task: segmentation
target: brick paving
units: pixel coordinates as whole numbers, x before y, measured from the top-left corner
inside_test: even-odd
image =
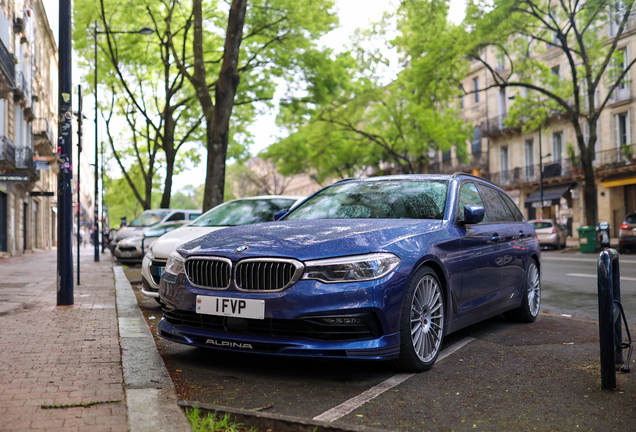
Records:
[[[41,251],[0,261],[0,431],[40,430],[45,431],[124,431],[128,430],[112,266],[110,254],[103,254],[99,263],[93,263],[93,249],[88,247],[81,250],[81,284],[74,287],[74,306],[57,307],[55,281],[57,251]],[[42,405],[60,405],[99,402],[119,399],[121,402],[101,403],[87,407],[73,407],[46,409]]]

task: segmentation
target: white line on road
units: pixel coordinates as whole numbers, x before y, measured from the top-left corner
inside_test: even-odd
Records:
[[[557,257],[549,256],[544,254],[542,260],[543,262],[560,261],[568,261],[589,262],[593,262],[595,263],[599,260],[596,258],[581,258]],[[620,263],[636,264],[636,260],[626,260],[620,259]]]
[[[577,273],[573,274],[567,274],[566,276],[582,277],[589,278],[595,278],[595,280],[598,276],[595,274],[582,274]],[[636,281],[636,278],[630,277],[620,277],[620,280],[623,281]]]
[[[318,421],[332,422],[348,414],[362,405],[394,387],[400,384],[416,374],[412,373],[402,373],[394,376],[377,385],[372,388],[313,418],[313,420]],[[468,337],[452,345],[441,352],[437,359],[437,363],[449,356],[474,340],[474,338]]]

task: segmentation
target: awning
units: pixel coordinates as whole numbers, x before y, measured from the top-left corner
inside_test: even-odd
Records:
[[[609,188],[612,187],[624,186],[627,185],[636,184],[636,177],[628,177],[630,178],[625,178],[613,179],[602,182],[603,187]]]
[[[559,205],[561,197],[572,187],[572,183],[571,184],[563,185],[543,188],[543,207],[549,207],[555,205]],[[525,206],[528,207],[538,208],[542,207],[541,202],[541,193],[539,188],[526,198],[525,202]]]

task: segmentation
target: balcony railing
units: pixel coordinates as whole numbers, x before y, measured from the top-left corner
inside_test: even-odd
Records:
[[[0,39],[0,69],[8,87],[12,88],[15,87],[15,63],[11,55],[8,50]]]
[[[0,162],[5,162],[9,163],[12,167],[16,167],[16,149],[12,141],[9,137],[4,136],[0,136]]]
[[[505,114],[497,117],[491,118],[481,123],[481,131],[483,136],[488,136],[495,135],[501,133],[510,128],[506,126],[505,121],[509,115]]]
[[[33,152],[30,148],[26,147],[18,147],[16,150],[16,169],[26,169],[30,171],[30,172],[34,172]]]
[[[622,82],[619,86],[617,86],[610,97],[609,103],[614,103],[622,101],[631,99],[631,89],[630,82],[631,81],[627,80]]]
[[[488,156],[486,152],[479,152],[470,155],[466,161],[459,158],[450,159],[449,161],[435,162],[430,164],[431,173],[446,174],[461,171],[465,171],[474,168],[483,167],[487,167],[488,160]]]
[[[32,121],[32,131],[35,137],[36,145],[40,141],[48,141],[49,145],[55,142],[53,132],[48,119],[44,118],[39,118]]]
[[[606,150],[595,153],[595,157],[593,164],[596,171],[603,171],[625,167],[636,169],[636,145],[631,145],[616,149]],[[539,164],[522,167],[515,167],[514,169],[485,175],[484,177],[496,184],[503,186],[511,186],[537,182],[540,182],[540,175]],[[569,177],[583,174],[579,157],[573,159],[563,159],[550,163],[543,163],[543,174],[544,180],[556,177]]]

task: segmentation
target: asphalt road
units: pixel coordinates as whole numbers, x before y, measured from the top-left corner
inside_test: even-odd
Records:
[[[309,419],[328,419],[341,427],[356,426],[393,430],[573,430],[577,429],[600,430],[632,430],[636,403],[636,374],[618,375],[620,392],[609,393],[599,390],[598,341],[596,286],[596,256],[547,251],[542,254],[542,273],[543,296],[542,313],[533,325],[513,324],[499,316],[450,335],[444,341],[444,357],[429,373],[401,375],[385,363],[316,361],[251,355],[229,355],[155,339],[181,400]],[[636,301],[630,295],[636,288],[636,256],[621,256],[623,299],[630,323],[636,321]],[[153,334],[162,312],[156,302],[138,293],[138,299]],[[384,386],[372,399],[356,400],[377,387]],[[139,279],[139,267],[126,271],[132,282]],[[351,406],[338,409],[343,403]]]
[[[542,311],[558,314],[564,314],[587,319],[598,320],[597,254],[581,254],[563,253],[559,251],[543,251],[542,256]],[[621,278],[621,299],[630,328],[636,328],[636,284],[636,254],[625,254],[619,256],[619,262]]]

